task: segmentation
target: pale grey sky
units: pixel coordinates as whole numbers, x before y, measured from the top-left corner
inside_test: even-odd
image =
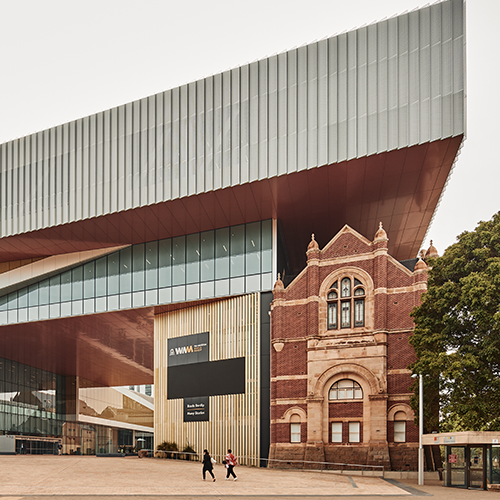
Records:
[[[193,0],[176,1],[158,0],[0,0],[0,76],[0,143],[79,118],[280,52],[426,5],[424,0],[336,0],[283,1]],[[460,232],[474,229],[478,220],[487,220],[500,209],[500,163],[494,149],[500,113],[498,21],[500,17],[500,0],[469,0],[466,5],[467,25],[467,137],[423,247],[427,248],[430,238],[441,254]]]

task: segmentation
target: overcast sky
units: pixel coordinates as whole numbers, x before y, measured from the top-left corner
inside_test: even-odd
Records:
[[[314,0],[300,1],[177,0],[173,1],[161,0],[0,0],[0,143],[129,102],[277,53],[426,5],[424,0]],[[430,238],[441,254],[463,230],[473,230],[478,221],[490,219],[500,208],[500,164],[496,150],[500,112],[500,47],[499,38],[500,0],[469,0],[466,5],[467,29],[467,137],[423,247],[427,248]]]

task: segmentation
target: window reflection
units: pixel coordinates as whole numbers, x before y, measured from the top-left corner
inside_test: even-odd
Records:
[[[4,296],[0,297],[0,324],[37,320],[129,308],[156,305],[178,301],[191,300],[270,290],[273,284],[272,266],[273,258],[273,220],[267,220],[134,245],[93,260]],[[364,311],[357,301],[354,306],[356,324],[362,321]],[[333,311],[330,315],[330,323],[334,322]]]

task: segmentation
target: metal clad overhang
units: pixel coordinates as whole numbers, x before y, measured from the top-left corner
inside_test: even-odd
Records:
[[[280,218],[293,269],[297,272],[301,270],[305,262],[305,251],[313,231],[321,247],[326,244],[346,223],[371,240],[381,220],[389,236],[389,252],[399,260],[416,257],[464,136],[451,138],[282,176],[130,210],[4,238],[0,250],[0,262],[144,242],[271,218]]]

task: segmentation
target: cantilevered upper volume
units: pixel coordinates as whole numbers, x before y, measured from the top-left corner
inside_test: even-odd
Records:
[[[392,254],[401,259],[416,256],[465,133],[464,0],[449,0],[264,59],[143,99],[0,145],[1,178],[0,261],[36,257],[148,241],[270,218],[280,219],[292,269],[302,267],[302,250],[312,229],[324,243],[346,223],[363,234],[371,234],[381,219],[388,233]]]

